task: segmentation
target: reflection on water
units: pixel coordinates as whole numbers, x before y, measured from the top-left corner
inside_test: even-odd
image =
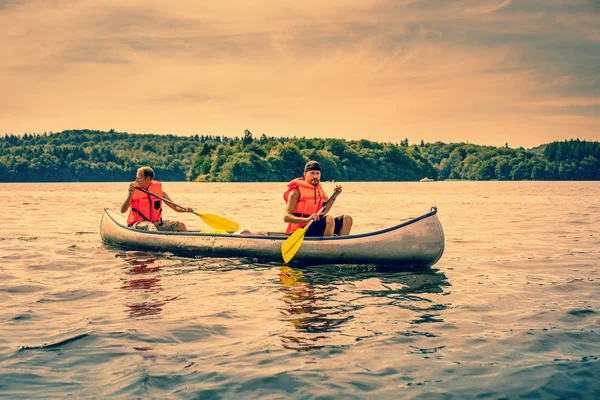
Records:
[[[327,287],[312,284],[305,276],[303,272],[283,265],[279,275],[282,285],[282,299],[286,305],[281,311],[286,316],[286,320],[291,322],[295,330],[290,334],[285,334],[281,336],[284,347],[300,351],[318,349],[324,347],[318,343],[323,339],[328,339],[324,334],[332,331],[352,317],[348,315],[344,316],[342,312],[334,310],[323,304],[318,303],[319,299],[327,296]]]
[[[160,274],[161,266],[157,265],[153,265],[157,259],[150,254],[145,252],[133,251],[131,252],[116,254],[126,262],[125,275],[121,289],[128,291],[138,291],[142,292],[135,295],[136,298],[143,297],[144,301],[137,301],[125,304],[126,311],[131,318],[142,319],[157,319],[162,311],[165,304],[170,301],[176,299],[177,297],[158,299],[156,297],[163,289],[160,283]]]
[[[416,336],[435,337],[436,335],[427,331],[426,324],[443,322],[442,312],[449,306],[436,301],[440,294],[444,294],[444,287],[450,286],[444,273],[430,268],[409,268],[399,269],[393,266],[347,266],[324,265],[302,269],[294,269],[288,266],[280,267],[279,279],[282,285],[281,289],[283,305],[280,310],[285,321],[291,322],[292,329],[281,335],[282,344],[285,348],[301,351],[320,349],[326,346],[339,346],[362,340],[367,337],[389,334],[405,336]],[[388,322],[391,326],[372,326],[368,319],[371,312],[381,315],[389,314]]]

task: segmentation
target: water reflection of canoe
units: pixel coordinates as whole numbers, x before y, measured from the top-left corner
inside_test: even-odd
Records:
[[[279,309],[282,315],[281,320],[290,323],[280,336],[283,347],[300,352],[331,347],[352,346],[359,340],[380,335],[387,336],[404,336],[412,342],[416,336],[431,338],[436,336],[430,322],[444,322],[443,311],[448,308],[447,302],[440,303],[446,287],[451,286],[443,272],[427,267],[422,267],[383,265],[347,264],[343,266],[331,265],[307,266],[300,269],[287,266],[280,267],[279,279],[282,284]],[[356,328],[363,325],[360,317],[365,317],[369,322],[373,321],[369,308],[377,309],[377,314],[387,316],[377,322],[377,330]]]
[[[392,263],[396,265],[412,265],[431,266],[439,260],[444,250],[444,235],[442,227],[437,216],[437,210],[434,206],[431,212],[390,228],[370,233],[336,237],[306,237],[302,246],[294,258],[294,261],[317,263],[331,262],[336,263]],[[136,230],[127,227],[125,219],[121,214],[106,209],[101,222],[100,233],[104,243],[130,249],[141,249],[170,252],[174,254],[197,256],[252,257],[281,261],[281,245],[288,237],[284,235],[268,236],[208,233],[198,231],[184,232],[152,232]]]

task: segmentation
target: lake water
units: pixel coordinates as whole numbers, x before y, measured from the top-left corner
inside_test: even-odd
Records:
[[[126,195],[127,183],[1,184],[5,209],[0,225],[0,397],[15,398],[323,398],[425,398],[429,399],[498,398],[600,398],[600,182],[437,182],[433,183],[346,183],[331,214],[349,213],[355,218],[354,234],[384,228],[426,213],[435,205],[446,235],[446,250],[441,260],[431,268],[324,265],[300,268],[245,259],[178,257],[170,254],[135,252],[103,247],[98,229],[104,206],[118,210]],[[168,183],[163,187],[175,201],[204,213],[213,212],[239,222],[242,228],[281,230],[284,205],[281,195],[286,184]],[[165,218],[180,218],[192,229],[206,228],[199,217],[165,209]],[[324,183],[330,194],[335,184]]]

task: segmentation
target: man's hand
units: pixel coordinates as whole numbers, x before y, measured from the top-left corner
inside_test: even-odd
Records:
[[[129,208],[131,206],[133,195],[135,188],[135,181],[134,183],[130,183],[128,189],[128,195],[121,207],[121,213],[125,213]]]
[[[310,220],[317,221],[321,218],[320,217],[318,213],[313,213],[306,222],[310,222]]]

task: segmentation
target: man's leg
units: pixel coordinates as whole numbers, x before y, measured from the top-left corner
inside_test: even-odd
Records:
[[[349,235],[353,224],[353,220],[351,216],[345,214],[342,218],[342,225],[339,231],[338,235],[340,236]]]
[[[326,227],[326,221],[325,217],[322,217],[318,220],[313,222],[306,231],[305,234],[306,237],[319,237],[324,236],[324,234]]]
[[[164,220],[161,221],[163,222],[155,222],[155,225],[158,230],[164,232],[187,232],[187,229],[183,223],[178,221]]]
[[[320,218],[325,218],[325,229],[323,235],[324,236],[333,236],[334,234],[335,223],[334,218],[328,215],[325,216]]]
[[[148,221],[139,221],[135,223],[131,226],[135,229],[149,231],[157,231],[157,230],[156,226],[152,223]]]

